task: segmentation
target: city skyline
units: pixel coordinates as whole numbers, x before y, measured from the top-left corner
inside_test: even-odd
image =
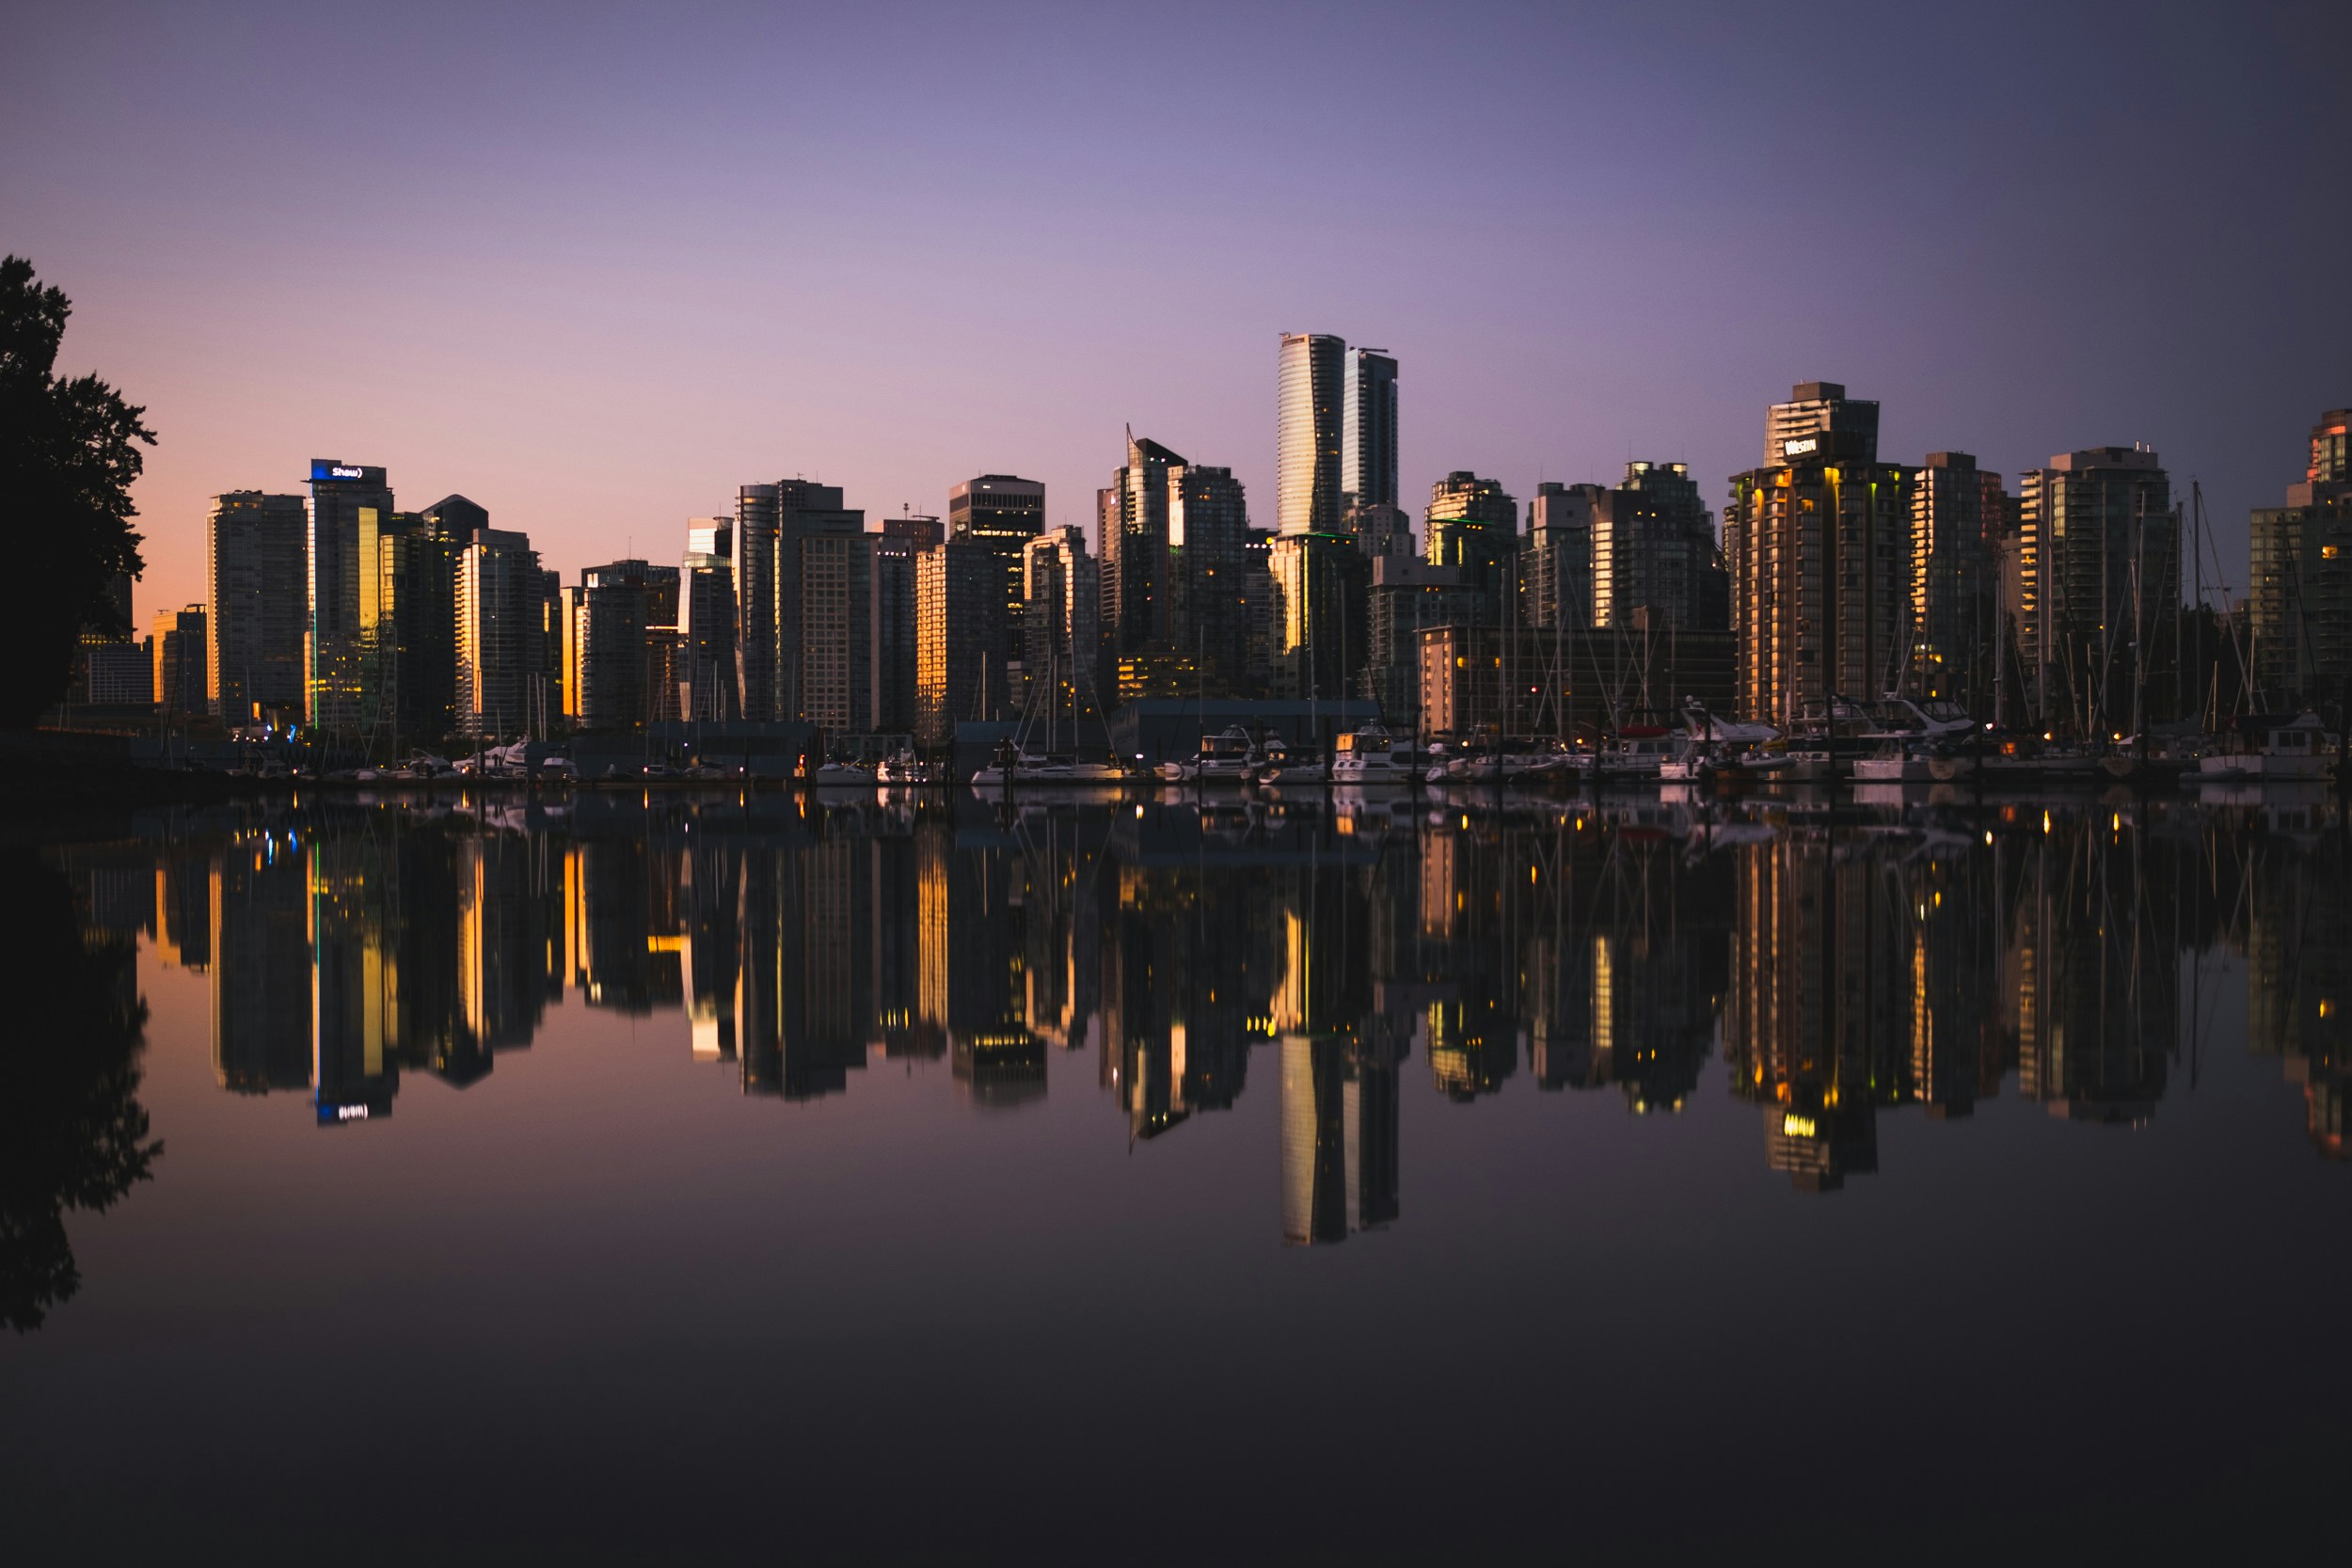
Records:
[[[76,295],[66,369],[98,368],[147,406],[164,439],[135,492],[149,541],[138,618],[203,598],[203,518],[215,494],[298,489],[300,453],[335,451],[474,497],[560,569],[646,556],[687,517],[723,512],[738,476],[787,469],[839,487],[869,512],[936,511],[953,483],[985,471],[1036,475],[1056,500],[1048,526],[1081,523],[1122,420],[1235,472],[1270,528],[1277,467],[1265,350],[1286,327],[1382,344],[1406,367],[1400,493],[1468,468],[1527,496],[1540,481],[1609,482],[1632,456],[1687,461],[1710,507],[1753,458],[1753,406],[1799,377],[1839,377],[1885,403],[1890,457],[1964,450],[1992,472],[2026,473],[2058,451],[2142,442],[2165,452],[2178,486],[2201,479],[2226,562],[2243,561],[2249,512],[2270,505],[2312,409],[2339,406],[2347,328],[2317,304],[2344,219],[2307,198],[2346,112],[2319,71],[2345,21],[2317,8],[2247,23],[2152,14],[2122,29],[2036,15],[2034,51],[2003,50],[1993,20],[1893,18],[1883,53],[1969,91],[1922,94],[1891,71],[1811,119],[1772,102],[1763,84],[1803,69],[1809,28],[1783,16],[1375,18],[1350,33],[1327,17],[1200,18],[1196,37],[1255,57],[1312,39],[1355,77],[1415,82],[1414,105],[1312,177],[1299,156],[1247,161],[1305,111],[1248,59],[1200,91],[1235,127],[1172,136],[1143,103],[1115,102],[1085,68],[1123,47],[1123,21],[1074,37],[1037,21],[991,30],[935,17],[918,46],[859,18],[712,24],[690,42],[604,35],[552,49],[518,19],[490,24],[461,52],[430,18],[389,31],[293,13],[221,40],[132,6],[106,41],[60,19],[36,23],[8,76],[0,186],[19,248]],[[887,81],[902,107],[953,72],[1034,63],[1038,99],[960,144],[935,113],[822,116],[731,108],[730,78],[788,46],[835,67],[814,108],[844,108]],[[1918,199],[1950,189],[1978,203],[1973,237],[1882,219],[1787,263],[1816,181]],[[377,122],[314,114],[306,51],[360,53],[429,89],[431,113]],[[1552,123],[1534,102],[1431,112],[1504,57],[1600,63],[1592,102]],[[1193,189],[1204,241],[1160,251],[1105,226],[1117,171],[1138,165]],[[1053,243],[993,252],[922,243],[1006,209],[1029,212]],[[1350,244],[1343,225],[1280,199],[1316,181],[1331,212],[1395,214],[1398,245]],[[347,191],[365,226],[269,219],[301,192]],[[2151,200],[2181,215],[2176,238],[2120,254],[2101,237],[2141,228]],[[1438,205],[1484,243],[1432,250],[1412,233]],[[62,144],[63,103],[120,105],[86,145]],[[2068,238],[2027,246],[2005,241],[2048,212],[2066,211]],[[1677,127],[1629,146],[1619,124]],[[381,243],[431,227],[449,244]],[[2245,243],[2287,223],[2296,245]],[[286,124],[336,124],[297,143]]]

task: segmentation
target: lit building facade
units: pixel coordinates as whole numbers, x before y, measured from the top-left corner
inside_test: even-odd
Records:
[[[486,741],[542,732],[560,709],[560,685],[554,678],[561,629],[553,626],[555,593],[525,533],[484,529],[478,530],[460,556],[457,587],[458,728],[466,736]]]
[[[1347,535],[1337,533],[1282,533],[1273,542],[1270,563],[1274,597],[1273,696],[1335,699],[1353,694],[1370,650],[1365,614],[1371,564]]]
[[[1044,483],[1009,475],[985,474],[955,485],[950,493],[946,527],[948,538],[988,547],[998,559],[1004,578],[1008,637],[1006,658],[1018,663],[1023,650],[1021,625],[1024,553],[1028,543],[1045,531],[1046,495]]]
[[[915,562],[916,603],[918,738],[930,746],[951,742],[958,721],[993,718],[1007,707],[1000,564],[993,552],[984,546],[951,541],[920,552]]]
[[[1820,382],[1799,386],[1790,404],[1772,406],[1772,427],[1803,431],[1782,437],[1779,462],[1735,477],[1724,524],[1724,553],[1729,572],[1732,626],[1740,651],[1736,710],[1786,728],[1808,713],[1825,712],[1833,696],[1867,703],[1888,689],[1909,654],[1911,469],[1876,460],[1877,404],[1804,395],[1843,388]]]
[[[1050,531],[1030,542],[1024,552],[1024,664],[1032,680],[1041,679],[1049,666],[1056,668],[1065,701],[1075,700],[1083,713],[1089,706],[1098,713],[1109,704],[1106,683],[1101,668],[1097,566],[1087,549],[1084,531],[1073,526]]]
[[[2288,488],[2284,506],[2251,513],[2251,562],[2249,602],[2255,681],[2264,704],[2274,708],[2344,704],[2352,699],[2352,458],[2347,458],[2347,430],[2352,428],[2352,409],[2326,412],[2312,431],[2305,481]]]
[[[214,497],[207,528],[207,679],[209,706],[226,723],[242,724],[264,710],[296,714],[303,704],[306,636],[308,510],[303,497],[240,490]]]
[[[2142,447],[2105,447],[2055,455],[2046,467],[2022,475],[2014,558],[2015,618],[2029,701],[2042,728],[2102,737],[2132,730],[2135,716],[2168,717],[2174,698],[2180,571],[2180,521],[2172,510],[2169,480],[2154,451]]]
[[[1489,597],[1494,623],[1503,620],[1505,602],[1517,587],[1518,502],[1496,481],[1483,479],[1467,470],[1455,470],[1433,484],[1431,499],[1424,515],[1425,552],[1429,563],[1455,568]]]
[[[373,524],[393,513],[393,496],[382,467],[316,458],[311,462],[308,515],[304,716],[307,723],[339,736],[355,737],[359,728],[362,688],[362,592],[377,566]]]
[[[1279,400],[1277,530],[1282,535],[1338,532],[1343,514],[1342,455],[1346,348],[1341,338],[1326,334],[1284,333],[1280,341],[1278,381]]]
[[[1623,483],[1601,497],[1591,524],[1591,625],[1603,628],[1644,625],[1718,630],[1729,626],[1729,581],[1716,546],[1712,517],[1684,463],[1629,461]]]
[[[1400,498],[1398,476],[1398,360],[1380,350],[1359,347],[1345,354],[1340,486],[1348,507],[1397,507]]]
[[[151,626],[150,649],[152,660],[154,700],[159,710],[167,715],[198,716],[210,711],[206,662],[207,639],[205,608],[201,605],[188,605],[178,610],[157,612]]]
[[[1917,473],[1912,498],[1911,690],[1921,697],[1948,699],[1980,719],[1993,717],[2000,621],[2001,552],[2010,511],[2001,475],[1979,468],[1971,453],[1931,451]]]

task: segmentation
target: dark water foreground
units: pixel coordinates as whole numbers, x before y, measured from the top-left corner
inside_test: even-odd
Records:
[[[2352,1172],[2344,1162],[2352,1065],[2352,842],[2319,800],[1814,812],[1550,806],[1514,816],[1438,805],[821,808],[761,799],[582,803],[571,816],[382,803],[154,818],[121,839],[8,854],[0,1114],[0,1483],[13,1560],[484,1561],[1523,1561],[1708,1554],[1731,1560],[2051,1559],[2342,1548],[2352,1435]]]

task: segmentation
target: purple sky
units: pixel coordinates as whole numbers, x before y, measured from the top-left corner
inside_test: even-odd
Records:
[[[1406,492],[1469,467],[1526,496],[1538,479],[1610,479],[1629,455],[1690,461],[1718,508],[1727,474],[1759,461],[1764,405],[1800,378],[1837,379],[1883,404],[1886,456],[1958,447],[2010,474],[2059,450],[2144,439],[2205,486],[2232,578],[2243,584],[2245,512],[2300,476],[2303,435],[2322,408],[2352,403],[2352,223],[2344,201],[2352,6],[1452,6],[1421,8],[840,6],[737,8],[83,4],[14,16],[0,61],[0,240],[76,299],[63,360],[121,385],[164,436],[138,491],[151,563],[138,611],[201,598],[205,499],[227,488],[298,489],[312,455],[386,465],[405,506],[463,491],[564,571],[626,553],[675,560],[687,516],[727,510],[736,484],[801,473],[840,484],[869,515],[942,510],[951,483],[987,469],[1044,479],[1055,522],[1082,522],[1120,452],[1121,424],[1244,477],[1259,524],[1274,520],[1276,334],[1312,329],[1391,349],[1402,359]]]

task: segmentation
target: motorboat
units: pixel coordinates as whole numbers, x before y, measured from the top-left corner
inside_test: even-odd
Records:
[[[2200,782],[2319,782],[2328,778],[2342,746],[2341,736],[2328,730],[2315,713],[2308,709],[2291,718],[2248,715],[2234,721],[2221,749],[2208,752],[2200,761]]]
[[[1153,771],[1164,782],[1241,785],[1250,781],[1260,761],[1256,746],[1248,733],[1236,724],[1216,735],[1202,736],[1194,758],[1160,764]]]
[[[1852,778],[1858,784],[1898,784],[1931,782],[1935,778],[1930,754],[1919,743],[1900,737],[1890,737],[1869,755],[1854,758],[1852,765]]]
[[[902,749],[884,757],[876,767],[876,779],[879,784],[896,785],[925,784],[936,782],[933,769],[912,752]]]
[[[1113,785],[1125,783],[1131,776],[1127,769],[1115,761],[1083,760],[1065,753],[1034,754],[1011,751],[976,771],[970,781],[977,788],[1002,788],[1009,783],[1018,785]]]
[[[876,781],[876,770],[868,765],[842,759],[834,759],[821,764],[811,776],[812,783],[819,787],[851,787],[871,786]]]
[[[1365,784],[1409,784],[1416,775],[1418,759],[1409,741],[1396,737],[1376,722],[1336,736],[1328,774],[1332,783],[1351,785]]]

